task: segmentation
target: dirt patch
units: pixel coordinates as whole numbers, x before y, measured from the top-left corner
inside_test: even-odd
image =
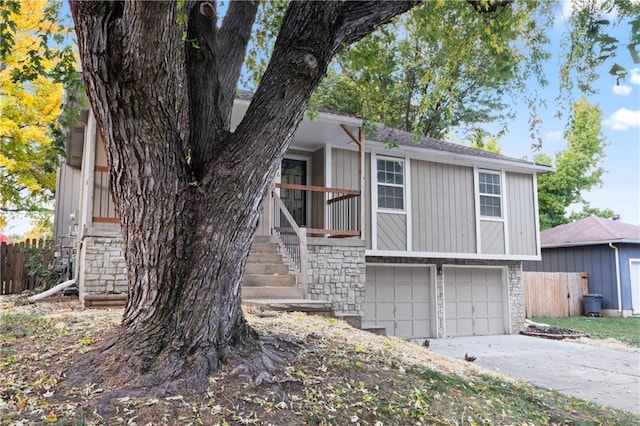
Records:
[[[537,337],[560,340],[563,339],[576,339],[584,337],[589,337],[589,335],[583,332],[566,328],[562,328],[550,326],[530,326],[525,330],[521,331],[520,334]]]

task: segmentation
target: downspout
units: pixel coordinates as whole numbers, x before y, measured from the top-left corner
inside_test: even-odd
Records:
[[[618,313],[622,313],[622,308],[621,285],[620,271],[619,254],[619,249],[610,242],[609,245],[615,252],[615,259],[616,279],[617,291],[618,309]]]

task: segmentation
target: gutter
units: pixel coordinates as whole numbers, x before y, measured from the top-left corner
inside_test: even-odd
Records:
[[[611,243],[607,244],[614,250],[615,254],[616,279],[617,291],[618,309],[618,313],[622,313],[622,309],[621,286],[620,269],[619,258],[619,249]]]

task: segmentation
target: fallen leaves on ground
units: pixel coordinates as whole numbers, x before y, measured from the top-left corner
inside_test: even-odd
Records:
[[[382,425],[583,424],[639,424],[640,419],[630,414],[564,396],[552,391],[506,380],[473,364],[432,352],[423,346],[396,338],[378,336],[355,329],[341,321],[295,313],[262,318],[246,312],[247,319],[262,335],[285,335],[305,343],[301,352],[281,370],[257,386],[225,369],[211,379],[207,393],[140,397],[120,396],[109,401],[98,411],[93,403],[108,391],[95,384],[69,390],[63,395],[58,386],[75,355],[90,350],[102,335],[120,322],[122,309],[100,309],[82,310],[76,300],[59,298],[35,304],[19,304],[16,297],[2,296],[0,300],[0,424],[19,425],[40,424],[107,425],[189,424],[196,425]]]

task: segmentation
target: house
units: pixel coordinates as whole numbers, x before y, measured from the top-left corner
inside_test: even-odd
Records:
[[[298,128],[274,185],[267,197],[245,274],[242,296],[245,303],[259,299],[293,299],[329,305],[333,313],[358,327],[383,329],[387,334],[414,338],[513,333],[522,327],[524,320],[522,261],[540,259],[536,175],[553,170],[549,167],[430,138],[415,143],[410,133],[378,127],[365,136],[362,119],[321,111],[315,120],[305,119]],[[89,114],[84,125],[71,130],[67,163],[60,168],[58,200],[69,199],[57,205],[56,226],[57,237],[68,231],[77,242],[80,296],[86,306],[100,294],[126,293],[126,277],[118,219],[108,188],[108,167],[94,118]],[[234,106],[232,125],[239,123],[249,105],[249,99],[238,98]],[[65,189],[77,192],[75,202]]]
[[[588,272],[589,293],[603,295],[601,315],[614,316],[640,315],[640,226],[592,216],[581,220],[549,229],[541,232],[542,261],[524,261],[524,271],[553,272]]]

